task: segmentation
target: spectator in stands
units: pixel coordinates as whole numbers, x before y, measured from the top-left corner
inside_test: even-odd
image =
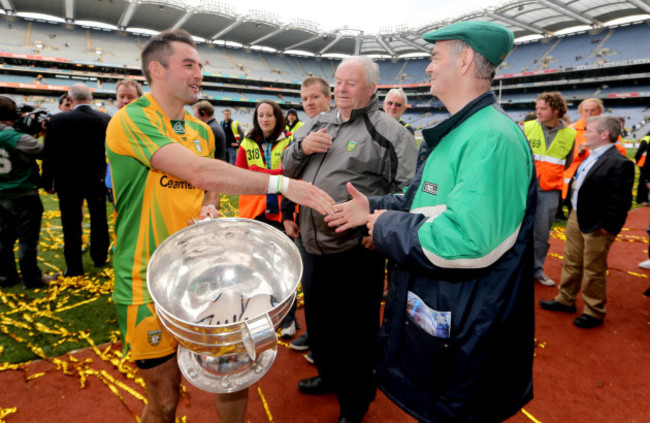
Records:
[[[17,239],[19,244],[18,257],[24,288],[28,289],[44,287],[59,275],[44,276],[37,264],[37,254],[43,208],[38,192],[39,173],[36,158],[40,158],[43,147],[37,140],[30,136],[16,131],[13,126],[18,114],[16,103],[10,97],[0,96],[0,287],[9,287],[19,283],[19,276],[16,269],[14,246]]]
[[[228,161],[226,150],[226,137],[223,128],[214,116],[214,108],[211,103],[205,100],[202,100],[193,105],[194,116],[208,125],[212,130],[215,137],[215,158],[224,161]]]
[[[303,109],[310,119],[316,118],[317,116],[330,110],[331,106],[331,90],[327,81],[320,77],[311,76],[307,78],[302,82],[300,91],[302,104]],[[294,216],[296,209],[296,205],[284,197],[281,208],[283,225],[287,235],[294,239],[298,239],[300,229],[297,223],[298,218]],[[295,319],[295,303],[291,313],[281,326],[281,334],[287,337],[291,337],[295,335],[296,324]],[[309,349],[309,344],[308,331],[290,343],[291,348],[300,351],[305,351]],[[306,359],[313,364],[313,360],[311,352],[306,355]],[[298,136],[303,136],[302,130],[294,134],[294,139]]]
[[[363,245],[369,245],[356,230],[337,235],[324,221],[325,217],[304,206],[300,213],[300,250],[304,265],[303,284],[309,341],[319,375],[298,382],[301,393],[316,395],[336,391],[340,407],[340,422],[360,422],[374,399],[376,390],[372,375],[375,340],[378,330],[380,305],[384,282],[384,258]],[[287,150],[283,160],[286,175],[301,178],[325,190],[338,202],[348,200],[348,194],[340,188],[346,182],[353,181],[363,193],[383,195],[399,191],[412,180],[417,152],[411,134],[394,119],[380,111],[375,91],[379,78],[379,67],[370,58],[355,56],[342,61],[336,70],[334,91],[336,108],[311,120]],[[348,327],[354,321],[353,331]]]
[[[152,251],[169,235],[185,227],[192,218],[219,215],[214,203],[217,193],[239,194],[283,193],[297,202],[306,204],[322,213],[330,212],[333,200],[321,190],[305,182],[243,170],[213,159],[214,139],[209,127],[185,112],[185,105],[196,103],[202,78],[202,65],[192,37],[183,29],[164,31],[149,40],[142,50],[142,69],[152,91],[135,102],[119,110],[110,122],[107,133],[107,154],[114,172],[113,180],[116,197],[116,244],[113,262],[115,271],[115,287],[113,299],[117,306],[119,323],[125,350],[129,350],[147,386],[147,402],[141,420],[173,423],[178,402],[181,373],[175,358],[178,343],[161,327],[146,286],[146,268]],[[247,389],[237,392],[217,395],[217,407],[221,423],[241,423],[244,418],[247,400]],[[153,346],[147,340],[147,333],[161,333],[160,342]]]
[[[48,126],[45,142],[43,169],[44,188],[50,193],[56,192],[59,200],[64,240],[64,253],[67,269],[63,276],[79,276],[84,274],[82,259],[82,204],[86,199],[90,216],[90,255],[96,268],[102,267],[106,264],[109,242],[106,208],[106,195],[105,178],[106,172],[105,135],[110,116],[94,110],[91,105],[93,98],[88,86],[80,83],[72,86],[68,93],[73,110],[53,115]]]
[[[414,128],[407,123],[401,120],[401,118],[407,109],[408,101],[406,94],[402,88],[393,88],[387,93],[383,103],[383,110],[394,118],[412,134],[414,134]]]
[[[550,246],[548,239],[550,230],[560,202],[563,183],[563,174],[570,165],[573,158],[573,154],[576,131],[566,125],[563,119],[568,110],[566,101],[559,92],[543,92],[536,98],[536,111],[537,119],[529,121],[524,124],[524,132],[531,146],[534,155],[537,174],[537,203],[534,226],[534,279],[546,286],[554,286],[555,282],[544,273],[544,262]]]
[[[62,112],[70,111],[71,110],[70,101],[68,97],[68,93],[61,95],[58,100],[58,109]]]
[[[285,130],[285,122],[282,110],[278,104],[269,100],[263,100],[257,104],[254,112],[253,127],[246,135],[240,144],[235,166],[272,175],[282,175],[283,171],[282,164],[282,154],[293,138]],[[243,217],[258,220],[271,225],[280,230],[284,230],[281,220],[280,208],[281,196],[273,194],[265,195],[239,195],[239,216]]]
[[[223,110],[224,120],[220,122],[226,137],[226,148],[229,164],[235,165],[239,147],[239,143],[242,132],[241,126],[239,122],[231,119],[231,111],[228,109]]]
[[[546,310],[558,312],[575,313],[577,294],[581,292],[584,305],[583,314],[574,319],[574,325],[583,329],[593,328],[603,324],[606,311],[607,256],[611,245],[624,225],[632,198],[632,187],[634,180],[634,165],[630,160],[620,155],[614,147],[620,133],[620,122],[616,117],[609,115],[591,117],[586,119],[586,144],[591,150],[589,157],[581,163],[576,172],[573,183],[574,187],[571,195],[572,209],[567,223],[562,272],[558,295],[552,300],[540,300],[541,307]]]
[[[287,125],[286,126],[286,131],[291,132],[292,134],[296,132],[299,128],[303,126],[303,122],[301,122],[298,116],[298,112],[294,109],[290,109],[287,113],[286,118]]]
[[[534,327],[532,268],[532,239],[536,190],[534,161],[523,133],[496,103],[491,84],[497,67],[512,49],[514,36],[507,28],[494,22],[468,21],[453,24],[422,36],[426,41],[435,42],[431,62],[427,68],[431,78],[431,92],[444,104],[451,116],[434,127],[423,130],[424,141],[430,148],[419,153],[419,166],[414,179],[403,196],[365,197],[348,184],[352,202],[334,205],[334,213],[325,220],[340,233],[345,233],[356,226],[366,224],[376,250],[397,261],[384,311],[384,321],[379,338],[382,348],[375,376],[383,391],[401,407],[421,422],[501,422],[518,412],[532,397],[532,378]],[[409,307],[429,317],[430,324],[418,324],[418,314],[409,314]]]

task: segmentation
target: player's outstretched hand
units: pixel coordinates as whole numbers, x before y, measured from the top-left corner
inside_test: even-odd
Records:
[[[334,200],[324,191],[309,183],[302,181],[291,179],[288,189],[284,194],[286,197],[294,202],[311,208],[324,215],[330,214],[332,211],[332,207],[334,204]]]

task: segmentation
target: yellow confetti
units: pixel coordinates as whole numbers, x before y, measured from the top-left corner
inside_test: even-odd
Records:
[[[542,423],[542,422],[534,417],[528,412],[524,409],[522,408],[521,410],[523,414],[527,417],[532,421],[535,423]]]
[[[270,410],[267,402],[263,394],[260,386],[258,384],[257,390],[263,405],[263,407],[267,415],[268,421],[271,423],[274,421]]]
[[[0,408],[0,423],[1,423],[5,422],[4,418],[11,414],[15,414],[17,411],[17,407],[14,407],[10,408],[6,408],[8,409]]]

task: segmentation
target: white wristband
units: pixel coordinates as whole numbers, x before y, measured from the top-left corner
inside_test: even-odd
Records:
[[[281,182],[282,182],[281,191],[279,192],[284,193],[285,193],[288,191],[290,180],[290,178],[286,177],[282,177]]]
[[[272,194],[283,193],[287,191],[289,186],[289,178],[286,178],[281,175],[269,175],[269,180],[267,189],[267,193]]]

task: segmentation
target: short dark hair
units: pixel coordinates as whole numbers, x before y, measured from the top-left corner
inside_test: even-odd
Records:
[[[196,103],[195,103],[193,107],[196,107],[197,110],[201,116],[204,116],[209,117],[214,115],[214,108],[210,102],[206,100],[202,100]]]
[[[269,100],[263,100],[258,103],[255,109],[253,117],[253,128],[246,136],[256,141],[261,141],[264,137],[263,132],[258,121],[257,114],[259,107],[263,104],[269,104],[273,109],[274,116],[276,119],[276,124],[273,132],[271,135],[271,139],[275,140],[286,127],[286,122],[282,110],[278,104]]]
[[[62,95],[58,98],[58,102],[59,106],[63,104],[68,98],[68,94],[67,93]]]
[[[0,95],[0,121],[6,122],[13,122],[17,117],[17,106],[15,102],[10,98],[4,95]]]
[[[187,44],[196,49],[196,45],[191,35],[186,31],[182,29],[174,29],[172,30],[165,30],[150,39],[143,49],[141,55],[142,71],[148,83],[151,84],[151,76],[149,70],[149,64],[154,61],[161,63],[166,69],[168,65],[167,57],[172,54],[171,42],[179,42]]]
[[[558,118],[562,119],[568,110],[568,107],[566,101],[560,92],[554,91],[556,92],[544,92],[538,95],[536,101],[543,100],[548,104],[551,109],[558,111]]]

